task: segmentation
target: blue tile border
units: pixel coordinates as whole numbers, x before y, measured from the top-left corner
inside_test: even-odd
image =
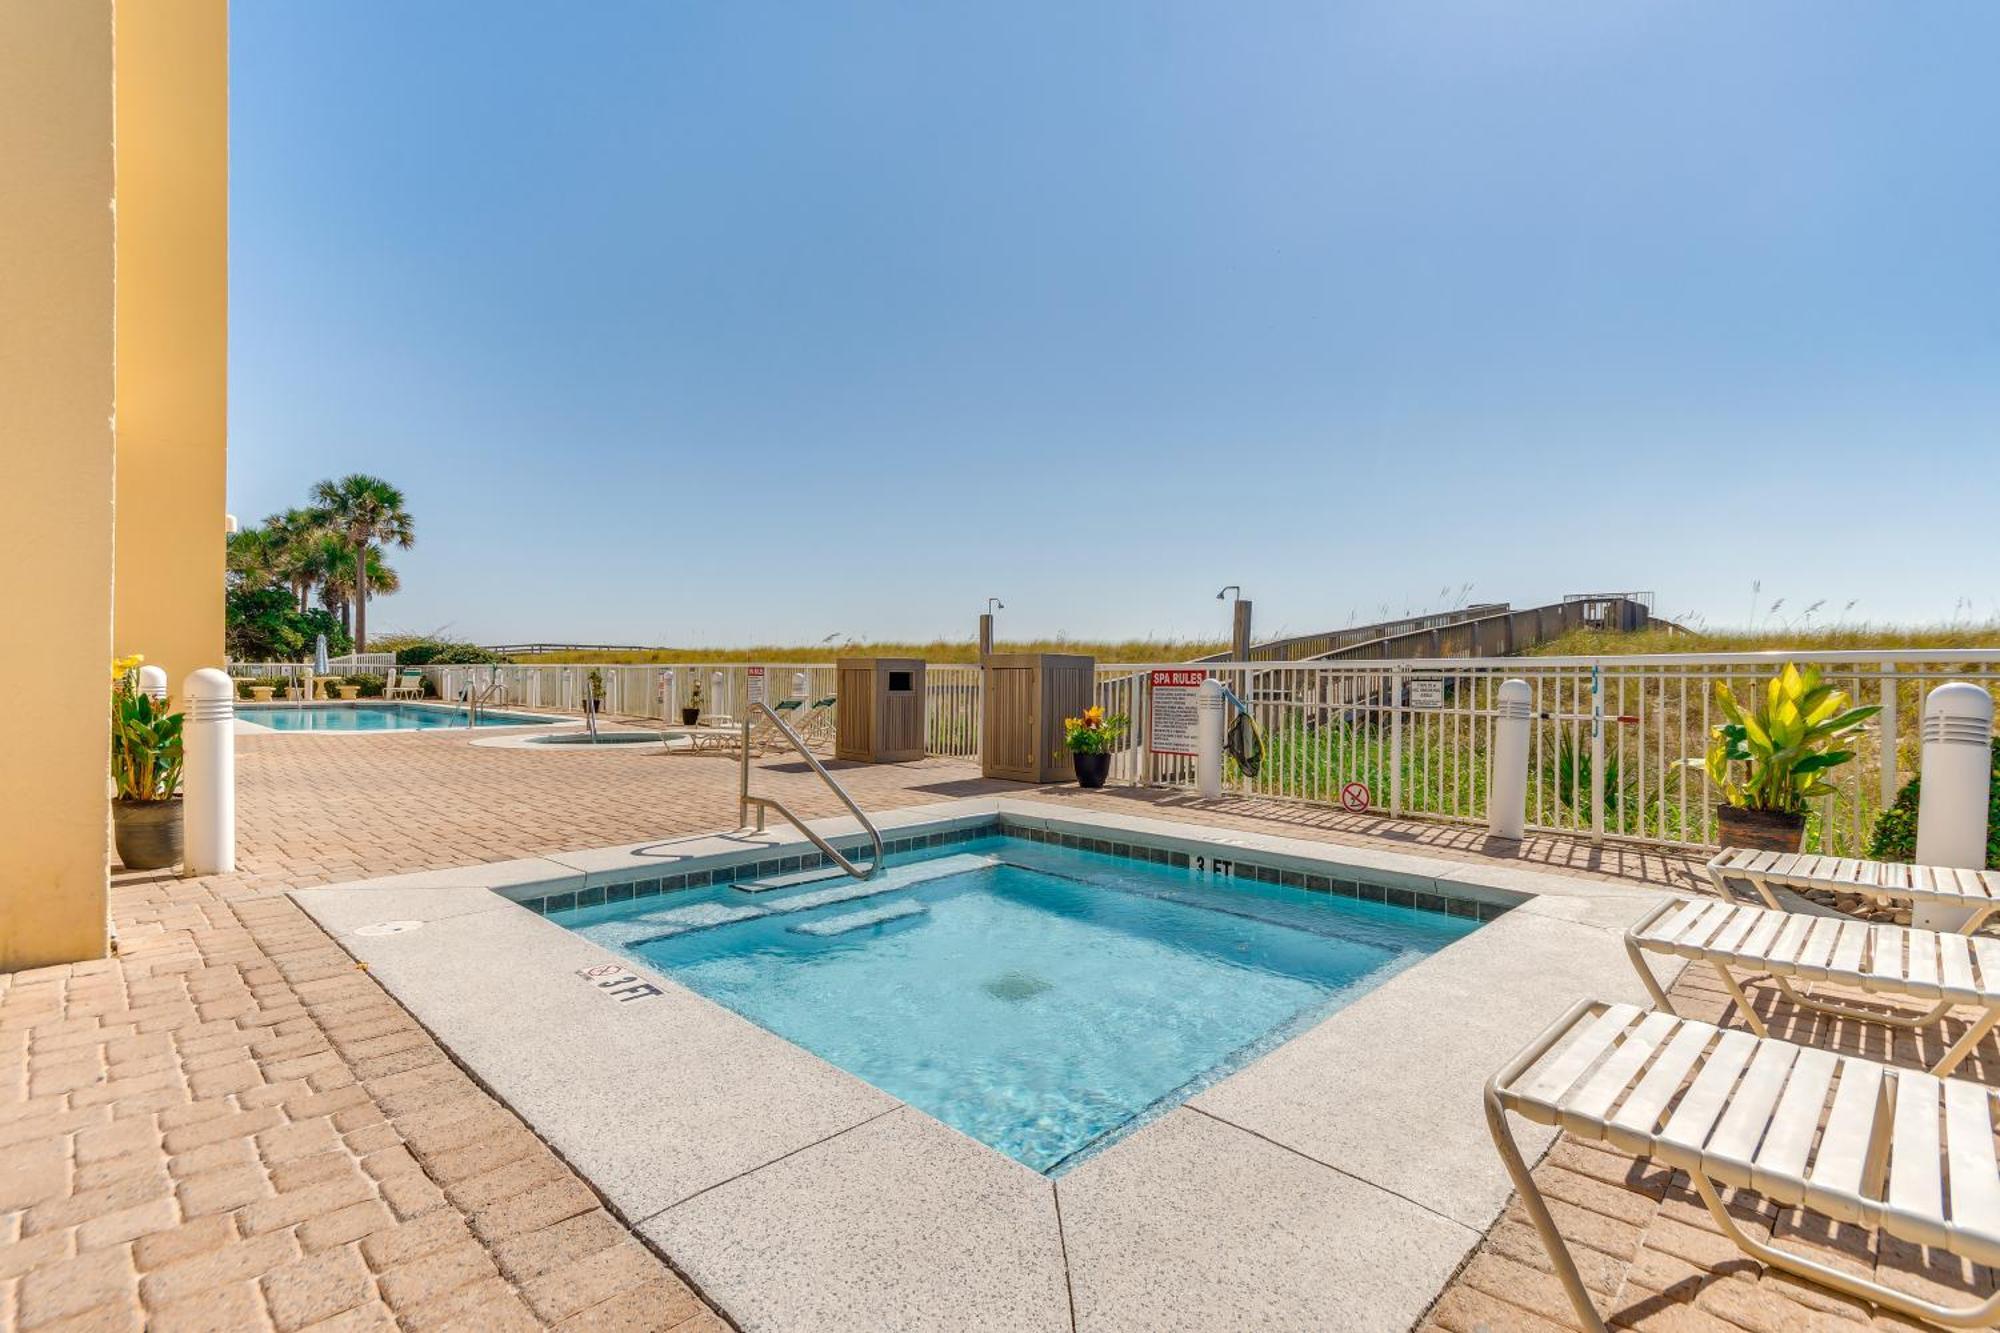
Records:
[[[1348,875],[1268,862],[1225,848],[1227,869],[1216,878],[1234,878],[1484,922],[1498,919],[1516,905],[1463,896],[1441,885],[1419,890],[1367,879],[1357,870]],[[886,838],[883,847],[888,857],[932,850],[998,835],[1181,869],[1190,869],[1195,859],[1192,853],[1121,832],[1117,837],[1084,836],[998,814],[971,824]],[[668,875],[628,879],[548,896],[513,900],[519,905],[540,914],[647,898],[693,888],[721,885],[822,868],[832,862],[815,850],[749,861],[725,862]],[[833,844],[849,856],[865,854],[869,845],[844,837]]]

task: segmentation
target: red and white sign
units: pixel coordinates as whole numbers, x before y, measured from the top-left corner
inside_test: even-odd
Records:
[[[1357,813],[1365,812],[1369,809],[1371,795],[1368,787],[1359,781],[1346,783],[1340,794],[1340,802],[1344,809]]]
[[[766,702],[766,683],[765,668],[760,666],[747,667],[747,701],[753,704]]]
[[[1150,673],[1150,725],[1149,747],[1153,753],[1193,757],[1198,753],[1198,698],[1200,688],[1208,674],[1202,669],[1157,669]]]

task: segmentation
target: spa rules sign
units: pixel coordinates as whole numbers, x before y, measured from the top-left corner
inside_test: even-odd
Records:
[[[1193,756],[1198,753],[1198,693],[1208,673],[1199,669],[1160,669],[1150,672],[1151,722],[1149,744],[1154,754]]]

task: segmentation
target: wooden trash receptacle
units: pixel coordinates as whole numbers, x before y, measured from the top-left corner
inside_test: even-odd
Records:
[[[1082,715],[1095,698],[1094,660],[1091,656],[1063,654],[995,654],[985,659],[982,719],[982,772],[985,777],[1036,783],[1061,782],[1075,779],[1072,760],[1064,740],[1063,719]]]
[[[836,759],[873,763],[890,763],[921,759],[926,755],[925,730],[925,663],[920,659],[875,658],[869,659],[839,659],[836,664]]]

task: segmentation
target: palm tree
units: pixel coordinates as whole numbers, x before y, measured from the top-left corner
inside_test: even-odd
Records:
[[[321,481],[313,490],[314,504],[326,513],[326,527],[342,539],[354,557],[354,653],[366,651],[366,606],[370,595],[368,551],[375,546],[392,544],[408,549],[413,543],[413,521],[406,509],[402,492],[386,481],[362,474],[351,474],[336,481]]]
[[[323,511],[312,508],[293,508],[283,513],[270,515],[261,526],[272,552],[271,560],[274,576],[282,579],[292,591],[300,611],[306,609],[313,586],[319,582],[324,570],[324,542],[327,534],[326,517]]]
[[[261,528],[253,525],[229,535],[226,540],[226,574],[237,584],[253,591],[266,587],[277,580],[277,548],[269,533]]]
[[[356,581],[354,577],[354,555],[336,538],[329,536],[324,541],[325,560],[320,581],[322,606],[338,614],[343,630],[353,635],[353,609],[356,603]],[[400,576],[381,557],[381,548],[372,546],[367,549],[366,579],[369,597],[396,593],[400,588]]]

